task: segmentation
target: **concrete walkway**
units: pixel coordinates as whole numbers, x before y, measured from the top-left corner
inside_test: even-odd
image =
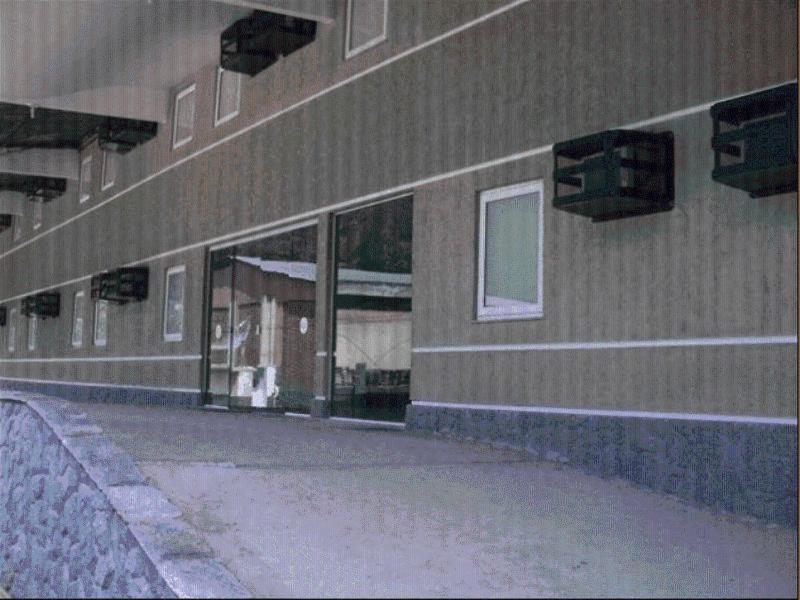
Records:
[[[111,438],[134,456],[143,472],[176,503],[217,552],[221,561],[257,596],[590,596],[795,597],[797,548],[795,531],[712,513],[616,480],[603,480],[560,465],[532,460],[527,454],[405,433],[401,430],[303,419],[196,410],[83,404]]]

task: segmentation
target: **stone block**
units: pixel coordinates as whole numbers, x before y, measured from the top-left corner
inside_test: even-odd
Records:
[[[216,561],[197,559],[178,559],[165,561],[160,566],[160,572],[179,598],[251,598],[252,596],[235,578],[228,570]]]
[[[151,486],[145,485],[125,485],[109,487],[106,491],[107,498],[121,517],[128,523],[149,522],[155,522],[180,517],[181,511],[171,503],[161,491]]]

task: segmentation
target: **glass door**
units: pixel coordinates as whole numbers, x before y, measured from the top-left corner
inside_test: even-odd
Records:
[[[338,416],[397,421],[404,420],[406,406],[410,400],[409,390],[411,370],[412,229],[413,205],[411,196],[369,206],[337,215],[335,229],[334,346],[331,413]]]
[[[309,412],[314,393],[316,297],[316,226],[312,225],[234,246],[212,254],[212,305],[208,354],[209,374],[208,392],[212,400],[218,395],[225,395],[224,404],[233,408]],[[215,255],[223,253],[231,274],[223,269],[223,258]]]

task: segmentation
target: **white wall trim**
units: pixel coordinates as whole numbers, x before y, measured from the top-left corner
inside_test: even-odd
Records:
[[[187,97],[196,92],[196,84],[193,83],[184,88],[177,93],[175,97],[173,109],[172,146],[173,150],[178,148],[190,142],[194,137],[194,125],[196,121],[197,99],[196,94],[193,100],[195,104],[192,108],[192,129],[190,134],[186,137],[179,139],[177,138],[178,132],[178,120],[181,103]]]
[[[409,194],[416,188],[452,178],[551,152],[553,143],[495,159],[416,180],[347,200],[337,202],[288,217],[195,242],[154,255],[133,260],[122,266],[130,266],[156,260],[211,245],[213,249],[226,246],[241,237],[248,236],[260,237],[262,233],[269,234],[273,228],[303,226],[297,222],[311,219],[330,212],[339,212],[371,201]],[[32,243],[100,208],[121,196],[211,149],[314,99],[341,85],[363,75],[365,71],[293,105],[231,134],[189,155],[133,184],[82,212],[28,239],[0,254],[1,260]],[[645,120],[616,126],[624,128],[636,128],[645,127],[707,111],[715,103],[798,81],[794,79],[784,82],[713,100],[709,102],[664,114]],[[0,300],[0,304],[20,298],[30,294],[90,279],[92,275],[86,275],[64,282],[50,285],[35,291],[30,291]],[[511,4],[515,6],[531,0],[520,0]],[[508,7],[501,7],[496,13],[505,11]],[[380,63],[370,70],[375,70],[384,63]],[[397,60],[398,55],[387,61]]]
[[[238,130],[184,157],[122,190],[107,199],[24,242],[0,255],[1,259],[44,236],[99,208],[132,190],[200,155],[245,133],[304,105],[335,90],[406,57],[482,23],[532,0],[514,0],[509,3],[479,17],[421,43],[353,75],[345,79]],[[628,125],[630,127],[642,127],[674,118],[678,118],[706,110],[715,102],[741,96],[796,81],[796,78],[787,81],[729,96]],[[402,189],[407,188],[408,184],[397,188]],[[510,161],[520,159],[507,157]],[[500,164],[507,161],[499,158]]]
[[[159,387],[132,385],[127,385],[107,383],[85,382],[57,380],[47,380],[27,378],[19,378],[0,376],[0,381],[11,381],[26,382],[48,384],[54,384],[90,387],[102,387],[132,389],[178,392],[187,393],[199,393],[202,391],[198,388],[181,388]],[[3,395],[6,390],[0,389],[0,399]]]
[[[399,422],[384,421],[365,419],[346,417],[331,416],[328,420],[347,423],[362,424],[384,426],[392,427],[400,429],[405,429],[405,423]]]
[[[796,418],[725,415],[698,413],[659,412],[569,408],[526,406],[518,406],[479,404],[467,404],[421,401],[413,401],[412,406],[420,406],[464,409],[538,413],[545,414],[558,414],[588,416],[605,416],[627,418],[644,418],[659,419],[748,423],[798,426]]]
[[[633,340],[621,341],[573,342],[559,342],[524,344],[509,344],[417,347],[412,348],[412,353],[421,354],[490,352],[594,350],[615,349],[653,348],[721,346],[774,345],[797,344],[797,335],[789,336],[716,337],[675,339]]]
[[[159,362],[182,361],[198,361],[202,359],[202,355],[173,355],[133,356],[99,357],[63,357],[41,358],[9,359],[0,359],[0,363],[61,363],[84,362],[104,363],[107,362]],[[0,375],[0,379],[4,378]]]

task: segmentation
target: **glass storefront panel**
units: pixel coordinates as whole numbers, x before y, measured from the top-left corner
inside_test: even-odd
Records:
[[[227,385],[227,405],[234,407],[308,412],[314,395],[316,292],[316,226],[310,226],[236,246],[227,250],[231,271],[231,283],[225,303],[221,293],[218,310],[216,296],[213,301],[210,330],[209,391],[213,394]],[[212,383],[215,365],[226,365],[227,378],[220,377],[216,389]],[[212,267],[212,286],[215,297],[217,273]],[[226,318],[229,334],[217,336],[220,329],[224,329]],[[228,354],[221,354],[223,342],[227,342]]]
[[[335,340],[332,414],[337,416],[400,421],[404,419],[405,407],[410,401],[409,390],[411,367],[411,304],[412,278],[411,265],[413,200],[409,197],[378,204],[336,216],[336,272],[334,302],[335,317],[334,322]]]

